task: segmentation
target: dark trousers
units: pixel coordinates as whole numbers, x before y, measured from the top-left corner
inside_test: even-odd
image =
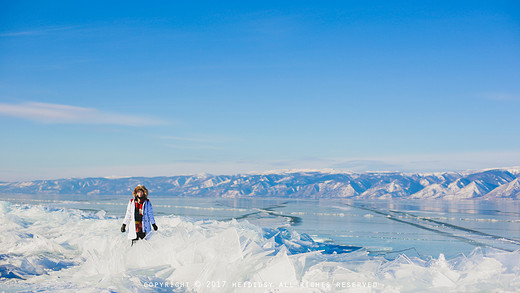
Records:
[[[146,234],[147,233],[143,232],[139,231],[141,232],[137,232],[137,238],[133,239],[132,242],[132,247],[134,243],[140,239],[144,239],[146,235]]]

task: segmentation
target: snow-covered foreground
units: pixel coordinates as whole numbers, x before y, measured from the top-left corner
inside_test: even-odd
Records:
[[[402,255],[390,261],[380,256],[372,256],[362,248],[316,243],[306,235],[283,229],[263,229],[246,221],[198,221],[176,216],[157,216],[158,232],[148,241],[140,241],[133,246],[120,231],[121,219],[106,216],[104,212],[87,212],[74,209],[53,208],[42,205],[29,205],[0,202],[0,291],[7,291],[134,292],[362,292],[466,292],[470,291],[489,292],[517,292],[520,288],[520,251],[506,252],[498,250],[477,248],[469,255],[445,259],[443,255],[429,259],[412,258]]]

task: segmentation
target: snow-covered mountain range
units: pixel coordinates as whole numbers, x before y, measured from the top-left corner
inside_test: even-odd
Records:
[[[107,195],[130,194],[136,185],[143,184],[147,187],[152,195],[190,196],[201,197],[282,197],[305,198],[357,198],[376,199],[403,198],[486,199],[501,198],[520,199],[520,168],[509,168],[505,169],[491,169],[467,172],[450,172],[425,174],[417,173],[377,172],[356,173],[333,171],[329,170],[272,172],[253,174],[225,175],[189,175],[166,177],[95,178],[46,180],[18,182],[8,182],[0,183],[0,193],[51,194],[94,194]]]

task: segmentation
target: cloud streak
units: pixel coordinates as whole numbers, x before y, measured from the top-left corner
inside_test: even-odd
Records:
[[[520,96],[508,93],[502,92],[491,92],[487,93],[480,94],[484,99],[493,101],[502,102],[515,102],[520,101]]]
[[[52,32],[69,30],[77,28],[79,26],[53,26],[45,28],[24,31],[10,32],[0,32],[0,37],[10,37],[29,36],[40,35]]]
[[[0,116],[7,116],[29,120],[41,123],[54,124],[101,124],[110,125],[133,126],[147,126],[165,124],[156,119],[140,116],[123,114],[101,111],[93,108],[89,108],[66,105],[32,102],[17,104],[10,104],[0,103]]]

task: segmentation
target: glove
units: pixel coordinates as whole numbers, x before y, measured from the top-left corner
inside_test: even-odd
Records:
[[[157,225],[155,224],[156,223],[152,224],[154,230],[157,231],[158,229]]]
[[[124,233],[125,232],[126,224],[123,224],[121,227],[121,232]]]

